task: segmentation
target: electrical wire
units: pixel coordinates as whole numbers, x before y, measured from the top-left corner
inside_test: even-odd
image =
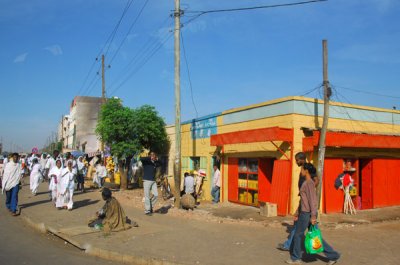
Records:
[[[317,85],[317,86],[310,90],[305,92],[299,96],[305,96],[317,90],[318,89],[319,89],[324,85],[321,83]]]
[[[134,0],[129,0],[127,3],[119,20],[114,28],[114,29],[110,36],[111,36],[111,40],[109,40],[110,38],[106,41],[108,41],[108,45],[107,49],[105,53],[105,56],[107,56],[112,43],[115,37],[119,27],[122,21],[122,20],[126,14],[130,7],[133,1]],[[107,42],[106,43],[107,45]],[[104,48],[103,49],[104,51]]]
[[[135,55],[128,63],[120,72],[117,76],[111,83],[110,87],[113,87],[117,81],[115,80],[119,80],[122,79],[133,67],[131,66],[138,61],[139,61],[141,57],[143,57],[150,51],[159,44],[159,40],[152,37],[149,37],[147,42],[141,47]],[[159,28],[159,29],[164,27],[166,22],[170,19],[169,15],[161,24]],[[168,33],[168,32],[163,35],[160,39],[164,39],[164,38]],[[167,28],[171,27],[170,26],[169,24]]]
[[[308,4],[329,1],[327,0],[309,0],[311,1],[307,1],[288,3],[284,4],[266,5],[249,7],[237,8],[225,9],[221,9],[202,11],[186,11],[186,13],[199,13],[184,23],[186,25],[187,25],[192,22],[192,21],[205,14],[227,12],[246,11],[260,9],[272,8],[281,7],[286,7],[291,6]]]
[[[337,84],[335,87],[344,89],[355,92],[367,94],[377,96],[392,98],[395,98],[400,99],[400,96],[395,96],[382,94],[368,91],[362,91],[364,90],[355,89],[341,86],[337,86]]]
[[[167,37],[155,47],[151,50],[149,54],[147,54],[147,57],[143,58],[140,65],[139,65],[131,71],[127,77],[109,94],[112,95],[119,89],[130,79],[153,57],[160,49],[173,35],[174,34],[169,34],[169,36]]]
[[[117,30],[123,18],[127,12],[133,1],[134,0],[128,0],[128,1],[124,8],[121,16],[116,25],[108,37],[102,48],[99,51],[96,56],[94,61],[91,66],[86,76],[82,85],[76,94],[79,95],[85,95],[84,91],[86,91],[89,89],[90,85],[85,89],[85,86],[88,80],[90,75],[91,75],[95,65],[99,60],[99,57],[106,47],[108,43],[110,43],[110,40],[114,38]],[[110,48],[110,44],[109,45]]]
[[[182,31],[180,32],[181,38],[183,51],[184,55],[185,63],[187,71],[189,84],[190,86],[191,98],[194,109],[196,113],[196,118],[198,118],[198,113],[196,105],[194,99],[193,93],[193,89],[192,85],[190,72],[187,58],[186,53],[185,45],[184,44],[184,40],[183,36]]]
[[[132,23],[127,33],[122,41],[118,47],[116,51],[110,61],[109,63],[110,65],[115,58],[118,53],[125,42],[131,31],[141,15],[144,9],[149,1],[150,0],[146,0],[144,4],[136,17]]]

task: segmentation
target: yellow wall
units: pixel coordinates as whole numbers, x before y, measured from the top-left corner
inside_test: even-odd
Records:
[[[289,101],[298,101],[323,103],[321,101],[309,98],[299,97],[286,97],[288,98],[279,99],[250,106],[238,108],[226,111],[217,117],[217,134],[253,129],[273,127],[278,126],[282,128],[293,128],[294,132],[293,147],[293,155],[302,151],[302,142],[304,135],[302,128],[319,129],[322,125],[322,117],[317,117],[310,115],[295,114],[295,113],[262,118],[254,120],[229,124],[223,124],[224,115]],[[228,194],[228,157],[271,157],[277,159],[286,159],[271,143],[267,142],[256,143],[224,145],[223,150],[223,166],[221,170],[223,178],[223,200],[227,202]],[[209,192],[211,190],[212,162],[212,157],[218,148],[214,146],[210,146],[210,138],[205,138],[193,140],[190,132],[191,124],[183,124],[181,128],[182,132],[181,141],[182,157],[206,157],[206,170],[207,176],[204,183],[203,189],[207,200],[211,199]],[[400,125],[394,125],[389,123],[360,121],[344,119],[330,118],[329,121],[328,130],[337,130],[351,132],[363,132],[368,133],[391,134],[394,132],[400,132]],[[290,212],[293,213],[296,209],[298,205],[298,181],[300,170],[297,166],[293,157],[292,168],[292,181],[291,185]],[[400,157],[400,153],[387,150],[379,150],[357,149],[357,155],[362,156],[385,156]],[[381,112],[391,112],[399,115],[400,111],[395,111],[363,106],[352,105],[336,102],[331,102],[331,105],[363,110]],[[349,149],[343,149],[327,148],[326,156],[350,156],[354,155],[354,151]],[[174,142],[175,138],[174,131],[170,128],[169,132],[171,143],[169,172],[173,176],[173,160],[175,156],[174,150],[175,146]],[[290,149],[287,144],[280,142],[276,142],[285,152],[288,157],[290,157]],[[316,149],[311,158],[316,166],[317,154]]]

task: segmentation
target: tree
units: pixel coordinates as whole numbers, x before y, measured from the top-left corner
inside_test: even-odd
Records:
[[[158,114],[154,107],[147,105],[134,109],[123,106],[121,99],[115,98],[111,98],[102,106],[99,117],[98,123],[96,128],[96,132],[101,140],[110,147],[112,155],[117,157],[119,162],[118,166],[121,173],[121,189],[127,189],[127,173],[122,164],[123,159],[128,159],[126,163],[129,163],[129,159],[133,154],[143,152],[145,149],[164,154],[168,151],[169,143],[167,134],[165,128],[165,122]]]

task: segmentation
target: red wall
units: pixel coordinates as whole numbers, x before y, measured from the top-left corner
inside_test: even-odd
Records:
[[[271,194],[271,198],[270,202],[277,204],[278,215],[282,216],[286,216],[288,214],[288,210],[289,204],[288,206],[290,196],[291,178],[291,160],[275,160],[274,162],[272,179]]]
[[[400,205],[400,159],[373,159],[373,175],[372,179],[373,187],[373,208],[377,208],[381,207],[388,206]]]
[[[323,188],[323,196],[324,210],[326,213],[330,213],[343,212],[344,197],[342,189],[336,190],[334,186],[335,180],[339,174],[343,172],[343,158],[326,158],[324,162]]]

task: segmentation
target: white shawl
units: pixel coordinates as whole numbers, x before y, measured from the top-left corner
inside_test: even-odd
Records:
[[[15,187],[15,186],[19,184],[21,178],[22,170],[21,172],[21,167],[19,163],[15,163],[14,161],[11,161],[6,164],[4,171],[2,182],[2,193],[4,193],[4,190],[8,191]]]

